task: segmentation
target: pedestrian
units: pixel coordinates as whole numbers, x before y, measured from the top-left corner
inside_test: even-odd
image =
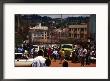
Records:
[[[75,48],[74,55],[74,62],[77,63],[77,53]]]
[[[85,48],[83,48],[83,51],[81,55],[81,66],[84,66],[85,64],[85,57],[87,53],[87,49]]]
[[[45,63],[48,68],[51,64],[51,59],[50,61],[49,57],[47,57]]]
[[[48,50],[48,57],[52,59],[51,56],[52,58],[52,51],[50,47]]]
[[[84,58],[85,53],[83,52],[81,56],[81,66],[84,66],[85,62],[85,56]]]
[[[90,63],[93,63],[94,61],[94,53],[93,49],[90,53]]]
[[[64,61],[65,54],[64,49],[63,49],[59,51],[61,57],[60,60],[60,65],[62,62],[63,59]]]
[[[32,67],[45,67],[46,66],[45,62],[46,60],[43,56],[43,51],[41,50],[38,51],[38,56],[34,58],[32,65]]]
[[[94,64],[96,60],[96,54],[94,50],[92,53],[92,63]]]
[[[79,61],[79,55],[78,50],[80,49],[77,48],[75,53],[76,57],[75,59],[77,64]]]
[[[28,58],[29,54],[27,50],[24,51],[24,57],[26,58],[26,62],[27,61],[29,57]]]
[[[90,50],[88,50],[88,51],[85,58],[86,58],[86,65],[89,65],[90,63],[89,56],[90,58]]]
[[[79,53],[79,62],[81,62],[81,57],[83,52],[83,48],[81,47],[80,46]]]
[[[20,45],[17,50],[18,50],[18,53],[23,53],[24,51],[24,50]]]
[[[55,63],[58,57],[58,52],[55,48],[53,52],[53,54],[52,52],[54,59]]]
[[[64,61],[62,65],[64,66],[62,67],[68,67],[68,61],[64,59]]]
[[[75,50],[73,50],[72,55],[71,62],[74,63],[75,61]]]
[[[32,48],[30,54],[31,52],[31,57],[34,58],[34,48]]]
[[[33,58],[35,58],[37,54],[35,51],[35,48],[33,48]]]
[[[45,47],[44,52],[44,57],[47,57],[47,49]]]

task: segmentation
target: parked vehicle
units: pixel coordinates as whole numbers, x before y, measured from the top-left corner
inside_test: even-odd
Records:
[[[35,52],[38,52],[40,48],[38,45],[33,45],[33,48],[35,48]]]

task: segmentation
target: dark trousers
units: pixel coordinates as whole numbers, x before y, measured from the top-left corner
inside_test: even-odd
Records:
[[[84,66],[85,62],[85,57],[83,55],[81,58],[81,66]]]
[[[89,60],[89,56],[86,56],[86,65],[89,65],[90,64]]]

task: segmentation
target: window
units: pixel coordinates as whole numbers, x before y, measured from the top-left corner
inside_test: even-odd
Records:
[[[82,33],[84,30],[84,28],[81,28]]]
[[[69,33],[69,37],[71,37],[71,33]]]
[[[84,38],[84,35],[82,34],[79,36],[82,38]]]
[[[85,34],[85,38],[87,38],[87,34]]]
[[[75,33],[77,30],[77,28],[75,28],[74,31]]]
[[[68,30],[71,31],[71,28]]]
[[[87,31],[87,28],[85,28],[85,31]]]
[[[74,38],[78,37],[77,36],[77,34],[74,34]]]

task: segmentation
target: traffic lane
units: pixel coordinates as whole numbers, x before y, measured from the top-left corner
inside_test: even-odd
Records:
[[[15,61],[15,67],[31,67],[32,61]],[[58,60],[56,62],[53,60],[52,60],[50,68],[51,67],[62,67],[62,64],[58,64],[61,62]],[[79,63],[71,63],[71,61],[68,61],[69,65],[68,63],[69,67],[81,67],[81,64]],[[96,67],[96,64],[91,64],[90,65],[86,65],[83,67]]]

